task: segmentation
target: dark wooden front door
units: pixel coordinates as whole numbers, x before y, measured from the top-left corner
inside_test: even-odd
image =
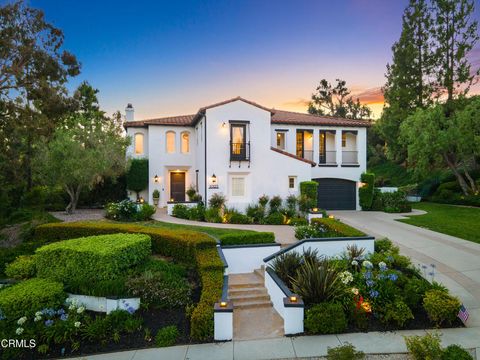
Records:
[[[173,201],[185,201],[185,173],[183,172],[172,172],[170,176],[170,196]]]

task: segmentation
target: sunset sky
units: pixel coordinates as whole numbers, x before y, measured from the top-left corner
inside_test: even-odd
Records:
[[[82,73],[69,84],[72,90],[82,81],[87,80],[100,91],[101,107],[110,114],[119,108],[122,112],[129,101],[134,105],[136,119],[195,113],[199,107],[237,96],[241,96],[269,107],[302,112],[306,111],[306,104],[320,79],[325,78],[332,82],[337,78],[345,79],[352,92],[373,109],[376,118],[380,114],[383,103],[380,88],[385,82],[384,76],[386,65],[391,59],[391,47],[400,35],[402,12],[408,1],[404,0],[298,1],[232,1],[228,0],[208,1],[86,1],[30,0],[31,6],[44,10],[47,19],[65,32],[65,48],[74,53],[82,63]]]

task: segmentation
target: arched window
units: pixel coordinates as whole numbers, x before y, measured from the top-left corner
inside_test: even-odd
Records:
[[[142,133],[136,133],[134,137],[134,150],[136,155],[139,155],[144,153],[144,134]]]
[[[181,133],[181,152],[184,153],[189,153],[189,137],[190,133],[186,131]]]
[[[174,153],[175,151],[175,132],[173,131],[167,131],[166,136],[166,152],[169,153]]]

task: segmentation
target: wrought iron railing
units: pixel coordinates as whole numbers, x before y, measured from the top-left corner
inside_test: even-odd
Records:
[[[250,142],[242,143],[236,143],[230,142],[230,161],[249,161],[250,159]]]
[[[336,164],[336,151],[324,151],[319,153],[319,164]]]
[[[307,160],[312,161],[313,161],[313,150],[305,150],[303,151],[303,155],[302,157]]]

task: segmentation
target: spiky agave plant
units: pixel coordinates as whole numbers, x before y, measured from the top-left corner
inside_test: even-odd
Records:
[[[282,254],[275,258],[270,266],[285,284],[291,289],[291,278],[295,275],[297,270],[302,264],[302,259],[301,255],[294,251]]]

